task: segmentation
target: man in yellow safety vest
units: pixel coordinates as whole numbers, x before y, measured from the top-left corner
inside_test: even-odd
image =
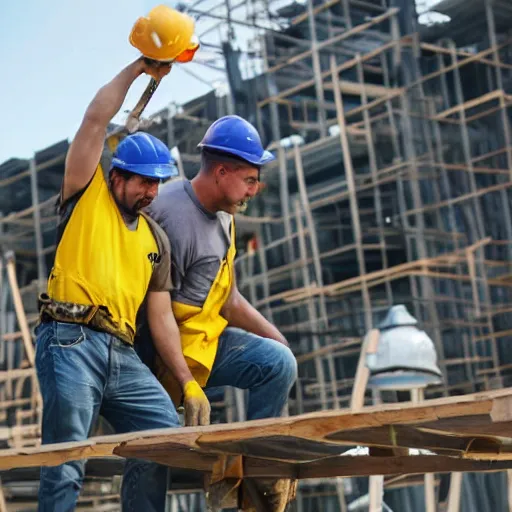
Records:
[[[156,223],[140,211],[156,197],[160,182],[177,173],[169,151],[160,140],[146,133],[136,133],[125,138],[117,147],[107,180],[99,164],[108,124],[120,108],[133,81],[144,72],[159,80],[170,71],[170,65],[152,65],[139,58],[125,68],[96,94],[68,151],[59,205],[58,241],[54,265],[49,277],[47,293],[41,297],[40,322],[37,328],[36,365],[43,401],[42,444],[85,440],[90,435],[99,414],[103,415],[118,433],[179,426],[179,420],[172,402],[162,386],[133,349],[137,312],[145,299],[147,304],[147,315],[154,342],[162,361],[174,376],[185,398],[185,410],[194,423],[209,415],[209,402],[187,365],[181,350],[180,335],[171,307],[170,250],[168,239]],[[126,463],[122,492],[123,512],[163,512],[165,505],[167,467],[138,460],[130,460]],[[84,475],[84,460],[42,469],[39,496],[39,511],[44,512],[63,512],[74,510]]]

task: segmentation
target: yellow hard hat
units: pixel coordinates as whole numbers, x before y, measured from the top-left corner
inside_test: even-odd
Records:
[[[164,5],[159,5],[151,10],[147,16],[138,18],[133,27],[129,39],[130,43],[139,50],[146,57],[160,61],[173,61],[186,62],[191,61],[200,44],[194,36],[195,24],[193,19],[189,16]]]

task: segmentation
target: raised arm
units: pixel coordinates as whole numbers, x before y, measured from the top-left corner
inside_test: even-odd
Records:
[[[87,109],[81,124],[67,154],[64,179],[61,196],[61,202],[63,202],[86,186],[93,176],[101,157],[107,128],[109,123],[121,108],[131,84],[144,72],[158,79],[166,75],[170,70],[170,65],[151,66],[141,57],[127,66],[108,83],[99,90]]]

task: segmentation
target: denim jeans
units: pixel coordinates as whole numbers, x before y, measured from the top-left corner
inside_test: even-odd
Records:
[[[112,336],[92,330],[80,325],[52,322],[40,325],[37,332],[36,365],[43,401],[43,444],[84,440],[89,437],[97,416],[101,413],[118,433],[179,426],[179,421],[172,401],[146,365],[142,363],[134,349]],[[247,415],[248,420],[280,416],[297,374],[296,360],[289,349],[276,341],[260,337],[235,328],[227,328],[220,337],[217,356],[207,385],[210,389],[227,385],[248,390],[249,397]],[[122,488],[123,512],[139,511],[164,512],[168,468],[154,463],[132,459],[127,461]],[[42,512],[65,512],[73,510],[83,481],[85,461],[75,461],[56,467],[42,467],[38,509]]]
[[[208,389],[223,386],[229,386],[248,390],[248,399],[246,419],[251,420],[276,417],[280,417],[287,401],[289,393],[297,377],[297,362],[290,349],[276,341],[258,336],[240,329],[227,327],[220,337],[216,359],[206,386],[208,396]]]
[[[146,365],[142,363],[133,348],[114,337],[76,324],[49,322],[39,326],[37,332],[36,367],[43,400],[42,443],[46,444],[84,440],[88,438],[100,412],[118,433],[179,426],[179,420],[174,406],[168,395]],[[122,491],[123,512],[136,511],[160,512],[164,510],[167,481],[167,467],[140,460],[131,459],[126,462]],[[41,467],[39,498],[39,512],[65,512],[74,510],[83,480],[85,461],[72,461],[56,467]]]

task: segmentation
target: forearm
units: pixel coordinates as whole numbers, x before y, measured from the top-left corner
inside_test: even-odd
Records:
[[[229,302],[222,310],[223,317],[228,321],[228,325],[240,328],[257,335],[267,338],[274,339],[288,347],[288,342],[281,332],[271,323],[242,296],[238,290],[234,290]]]
[[[143,63],[141,59],[137,59],[126,67],[108,83],[99,90],[87,109],[85,116],[89,119],[94,121],[97,125],[102,125],[106,129],[109,123],[118,112],[122,106],[130,87],[139,75],[143,74]]]
[[[186,383],[194,379],[188,367],[182,352],[180,334],[175,321],[171,313],[160,315],[152,315],[148,313],[149,324],[155,347],[165,365],[172,373],[174,377],[183,389]]]

